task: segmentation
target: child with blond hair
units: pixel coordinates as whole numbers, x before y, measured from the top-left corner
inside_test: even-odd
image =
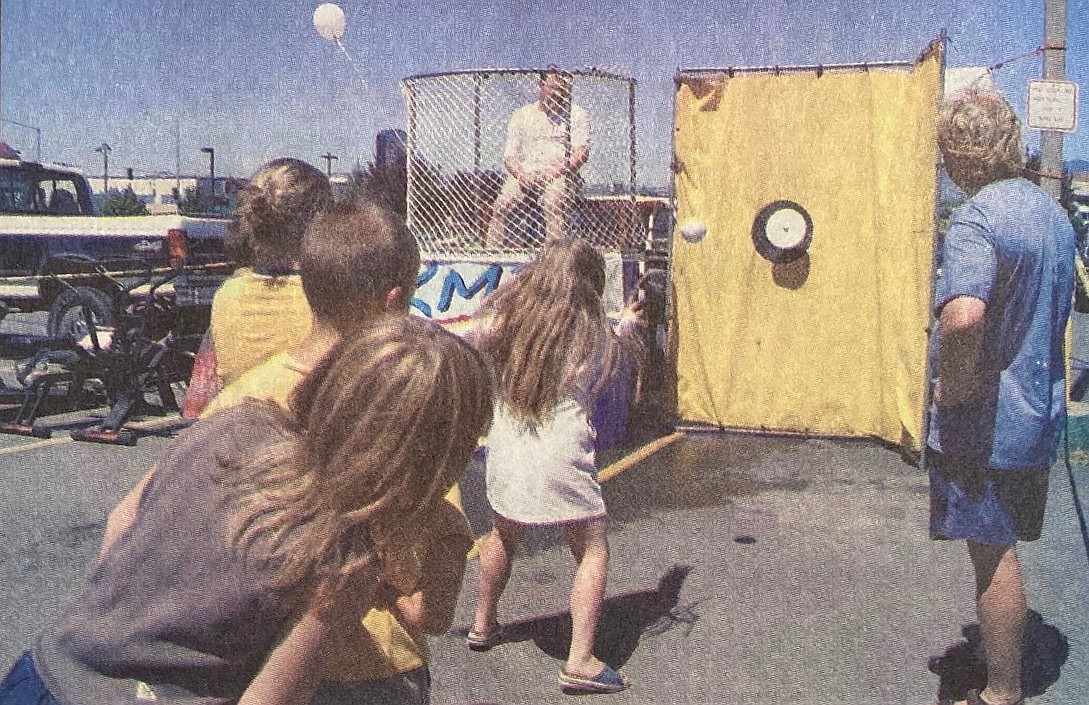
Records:
[[[227,230],[226,245],[228,255],[241,266],[216,292],[212,305],[210,325],[197,358],[183,405],[183,415],[195,419],[221,389],[270,356],[300,341],[310,329],[310,313],[298,273],[298,262],[303,236],[312,218],[332,202],[332,193],[328,178],[320,170],[301,160],[285,157],[273,160],[262,166],[240,193],[235,216]]]
[[[345,337],[292,395],[288,411],[272,402],[251,399],[203,419],[187,430],[109,516],[98,562],[85,583],[0,684],[0,705],[88,705],[119,702],[282,704],[308,702],[320,683],[333,638],[359,627],[359,611],[379,599],[379,578],[404,542],[417,536],[464,470],[492,415],[491,382],[484,360],[469,345],[430,322],[405,316],[383,316]]]
[[[603,256],[582,239],[551,242],[511,283],[495,292],[483,305],[471,340],[493,365],[497,396],[493,425],[487,438],[486,493],[494,513],[492,530],[486,537],[480,553],[480,588],[474,621],[466,642],[472,650],[487,650],[503,640],[497,613],[499,600],[511,574],[511,559],[528,526],[561,526],[577,565],[571,593],[572,632],[570,653],[558,679],[565,692],[613,693],[628,686],[628,679],[593,656],[592,649],[605,591],[609,552],[605,506],[595,468],[595,432],[590,419],[598,397],[618,369],[623,353],[637,349],[636,327],[644,323],[641,305],[633,301],[623,313],[617,335],[611,328],[601,301],[606,279]]]

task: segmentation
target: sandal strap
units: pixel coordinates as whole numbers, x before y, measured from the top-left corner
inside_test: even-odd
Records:
[[[976,689],[971,689],[966,694],[966,699],[967,705],[994,705],[983,698],[980,691]],[[1024,701],[1024,696],[1015,701],[1004,704],[1005,705],[1023,705]]]

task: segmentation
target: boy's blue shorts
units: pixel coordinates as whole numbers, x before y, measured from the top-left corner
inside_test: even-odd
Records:
[[[27,650],[16,662],[8,674],[0,684],[0,705],[61,705],[49,691],[36,670],[31,653]]]
[[[930,479],[930,535],[931,539],[966,540],[988,545],[1011,546],[1020,541],[1034,541],[1040,537],[1046,502],[1049,473],[1048,468],[1021,470],[994,470],[950,458],[928,448],[927,457]]]

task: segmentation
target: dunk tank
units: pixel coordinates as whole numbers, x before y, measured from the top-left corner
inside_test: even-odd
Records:
[[[928,389],[927,350],[934,271],[937,174],[936,118],[944,77],[944,35],[913,60],[834,65],[698,68],[679,71],[675,82],[674,151],[677,228],[670,256],[672,320],[671,355],[675,370],[678,417],[694,427],[777,433],[878,438],[912,452],[921,449]]]
[[[596,70],[549,69],[485,69],[415,75],[401,82],[406,107],[407,222],[421,248],[422,266],[413,311],[459,333],[467,330],[469,320],[486,296],[511,279],[542,248],[548,235],[548,223],[561,223],[564,236],[586,239],[604,254],[607,272],[605,307],[610,316],[620,312],[638,277],[651,213],[663,203],[635,197],[634,79]],[[505,164],[509,126],[516,111],[538,100],[543,76],[558,73],[570,87],[555,110],[552,140],[562,145],[566,158],[587,141],[584,129],[588,125],[589,155],[579,169],[569,174],[558,199],[523,189],[506,209],[496,207],[505,185],[512,177]],[[612,445],[624,434],[630,397],[630,370],[610,388],[595,413],[599,449]]]

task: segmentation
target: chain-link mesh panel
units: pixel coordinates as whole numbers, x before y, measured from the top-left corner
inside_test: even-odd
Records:
[[[551,237],[582,237],[604,249],[631,251],[643,243],[636,225],[633,115],[634,81],[595,71],[565,71],[543,80],[548,73],[536,70],[486,70],[413,77],[402,82],[408,115],[408,223],[425,253],[444,256],[498,252],[533,252]]]

